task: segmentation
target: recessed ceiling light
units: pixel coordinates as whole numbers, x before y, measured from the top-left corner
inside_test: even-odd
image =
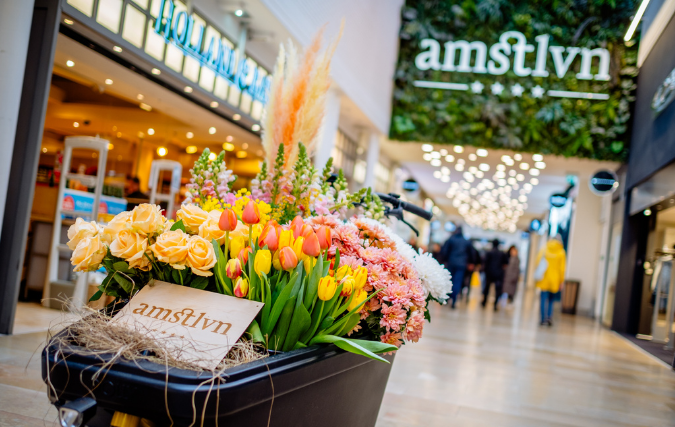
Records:
[[[241,115],[239,114],[234,114],[232,117],[233,120],[236,121],[237,121],[241,119]]]
[[[122,155],[118,155],[117,158],[118,162],[119,161],[123,160],[123,156]]]
[[[534,168],[529,170],[530,175],[534,176],[538,176],[540,173],[539,169],[536,169]]]
[[[474,153],[470,153],[468,157],[470,161],[475,161],[477,159],[477,155]]]
[[[530,182],[533,185],[537,185],[539,184],[539,180],[536,178],[532,178],[531,177]]]
[[[71,60],[67,60],[66,63],[67,67],[72,67],[76,64]]]
[[[114,51],[119,53],[123,52],[123,49],[119,46],[114,46],[113,49]]]
[[[517,153],[513,156],[516,161],[518,161],[522,160],[522,155],[518,153]]]
[[[210,103],[210,107],[212,108],[216,108],[220,105],[219,104],[217,101],[213,101]]]
[[[543,155],[539,154],[533,154],[532,156],[532,160],[536,162],[541,161],[543,161]]]
[[[259,131],[260,129],[260,125],[256,124],[253,124],[251,128],[253,132],[254,131]]]
[[[111,143],[109,143],[108,146],[108,150],[110,151],[114,149],[114,145]]]
[[[234,144],[230,143],[224,143],[223,145],[223,149],[227,151],[233,151],[235,148]]]
[[[106,79],[105,82],[106,85],[112,85],[113,83],[114,82],[110,79]]]
[[[479,166],[479,168],[480,170],[485,172],[490,170],[490,166],[486,163],[481,163]]]
[[[448,155],[444,157],[447,162],[453,162],[455,159],[456,158],[452,155]]]
[[[226,137],[226,141],[228,142],[232,142],[233,140],[233,136],[229,135]]]
[[[528,163],[522,162],[519,166],[521,170],[528,170],[530,167]]]
[[[191,93],[193,92],[193,88],[189,86],[185,86],[184,91],[187,93]]]
[[[137,134],[139,138],[144,138],[145,136],[144,132],[140,131]]]
[[[147,111],[151,111],[152,109],[153,108],[149,105],[145,103],[140,103],[139,107],[144,110]]]
[[[120,138],[122,137],[122,133],[121,132],[117,132],[116,136],[118,137],[116,138]]]
[[[215,152],[211,152],[209,155],[208,159],[211,161],[217,160],[216,159],[217,156]]]
[[[188,139],[192,139],[194,136],[195,135],[191,132],[187,132],[186,135],[186,136]]]
[[[150,135],[154,135],[155,131],[153,128],[149,128],[147,131],[147,134]]]
[[[74,127],[76,128],[80,126],[79,122],[74,122],[73,124],[73,128]]]
[[[165,156],[168,152],[167,148],[163,147],[159,147],[157,150],[157,154],[161,157]]]
[[[239,158],[243,158],[247,157],[247,152],[245,151],[239,151],[236,153],[236,157]]]
[[[488,150],[484,149],[481,148],[476,151],[476,154],[480,157],[486,157],[488,154]]]
[[[138,100],[142,100],[144,99],[144,95],[140,94],[138,94],[137,97]]]
[[[464,149],[462,146],[456,145],[453,147],[453,151],[457,153],[461,153],[465,150]]]
[[[432,159],[430,162],[431,165],[435,167],[437,167],[441,166],[441,161],[438,159]]]
[[[74,23],[74,21],[70,19],[65,18],[63,22],[68,25],[73,25]]]
[[[209,134],[213,134],[212,135],[216,133],[216,128],[214,127],[210,127],[209,130]]]
[[[151,73],[154,75],[160,75],[162,71],[157,68],[152,68]]]
[[[426,152],[430,152],[433,151],[433,145],[429,144],[423,144],[421,147],[422,151]]]
[[[197,146],[193,146],[195,145],[186,147],[186,153],[191,154],[192,154],[196,153],[198,149]]]
[[[42,150],[43,153],[47,153],[48,151],[49,150],[45,147],[43,147]]]
[[[243,143],[242,145],[242,149],[244,150],[248,149],[249,145],[248,143]]]
[[[539,169],[544,169],[546,167],[546,163],[542,161],[537,161],[534,166]]]

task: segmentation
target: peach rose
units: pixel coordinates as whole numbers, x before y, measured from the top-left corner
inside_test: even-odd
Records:
[[[75,248],[71,257],[71,262],[74,267],[74,271],[93,271],[100,268],[101,263],[107,252],[106,246],[103,243],[99,235],[94,236],[87,236],[81,239]]]
[[[188,251],[187,245],[189,236],[181,230],[174,230],[162,233],[158,236],[156,241],[150,248],[158,261],[168,263],[174,268],[180,270],[184,269]]]
[[[209,241],[199,236],[191,236],[188,242],[187,247],[188,251],[187,256],[187,264],[191,269],[194,274],[206,277],[211,276],[213,273],[209,270],[215,266],[217,260],[213,246]]]
[[[165,218],[161,213],[161,207],[157,205],[147,204],[140,204],[133,209],[129,219],[129,223],[131,230],[140,234],[148,236],[154,235],[162,233],[164,228]]]
[[[207,220],[208,216],[207,212],[195,205],[189,204],[181,205],[181,209],[177,211],[176,216],[177,220],[182,220],[187,233],[192,234],[197,234],[201,225]]]
[[[125,211],[118,214],[104,227],[102,232],[101,237],[104,242],[109,245],[114,241],[118,234],[118,233],[127,228],[131,216],[131,212]]]
[[[205,222],[203,222],[199,228],[198,235],[203,238],[210,242],[213,238],[221,245],[225,243],[226,231],[220,229],[219,223],[221,212],[216,210],[213,210],[207,214],[207,218]]]
[[[113,256],[121,258],[128,262],[130,267],[146,271],[150,270],[151,265],[147,256],[145,256],[148,248],[148,242],[147,238],[131,231],[126,229],[119,232],[113,241],[110,246],[110,251]]]
[[[97,235],[100,230],[98,225],[93,221],[89,222],[85,221],[81,218],[77,218],[75,224],[71,225],[69,229],[67,234],[69,239],[67,245],[71,250],[75,250],[81,240],[87,237],[92,237]]]

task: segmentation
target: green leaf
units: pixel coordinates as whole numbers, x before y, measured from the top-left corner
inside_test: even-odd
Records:
[[[299,339],[301,334],[305,332],[310,327],[311,319],[309,313],[303,303],[301,298],[298,298],[296,302],[295,308],[286,338],[284,342],[283,351],[291,351]],[[301,287],[300,295],[302,295],[302,289]]]
[[[306,308],[311,307],[316,297],[318,290],[318,286],[319,280],[323,271],[323,257],[319,256],[316,263],[314,267],[311,271],[309,278],[307,290],[306,294],[304,298],[304,304]],[[305,262],[309,262],[309,260],[305,260]]]
[[[295,350],[304,348],[308,347],[306,345],[299,341],[294,345],[293,350]]]
[[[216,284],[219,292],[230,296],[234,296],[233,295],[232,287],[230,279],[226,275],[226,268],[227,258],[222,251],[220,246],[218,242],[214,239],[212,239],[211,243],[214,249],[215,254],[217,259],[216,264],[213,268],[213,272],[216,278]]]
[[[359,339],[347,339],[351,342],[357,344],[366,349],[372,352],[377,354],[386,353],[399,350],[396,346],[378,341],[365,340]]]
[[[190,283],[190,287],[202,290],[206,288],[207,287],[209,282],[209,278],[208,277],[198,276],[195,275],[191,282]]]
[[[292,286],[287,285],[281,292],[274,303],[269,316],[266,323],[264,323],[262,331],[263,335],[267,335],[274,329],[283,309],[291,294]]]
[[[390,363],[389,361],[377,355],[371,351],[365,348],[354,340],[350,340],[345,338],[332,335],[318,335],[311,340],[310,345],[324,343],[332,343],[344,350],[386,363]],[[398,349],[394,346],[390,346],[394,349],[388,351],[392,351]]]
[[[121,271],[128,274],[134,273],[134,272],[129,266],[127,262],[123,261],[118,261],[120,262],[116,262],[113,264],[113,268],[118,271]]]
[[[122,288],[127,294],[131,294],[132,289],[133,287],[133,283],[125,278],[122,274],[116,273],[114,273],[114,278],[115,280]]]
[[[89,300],[90,302],[97,301],[100,299],[103,294],[104,293],[100,290],[98,290]]]
[[[184,232],[186,232],[186,230],[184,224],[182,220],[179,220],[174,223],[170,229],[170,231],[181,230]]]
[[[323,330],[327,328],[332,325],[332,324],[335,320],[332,316],[328,316],[324,318],[319,326],[318,330]]]
[[[287,335],[294,309],[297,297],[293,295],[285,304],[274,332],[270,338],[269,344],[269,348],[276,350],[281,350]]]
[[[345,322],[343,327],[342,328],[336,335],[341,336],[343,336],[348,333],[359,323],[360,319],[360,313],[354,313],[349,316],[349,319]]]
[[[250,337],[253,342],[264,343],[264,337],[262,333],[261,332],[258,322],[254,319],[250,326],[248,327],[246,332]]]
[[[265,290],[264,295],[264,304],[261,315],[261,320],[263,325],[267,323],[269,318],[271,309],[272,301],[271,291],[268,280],[265,274],[263,272],[261,283],[261,287]]]

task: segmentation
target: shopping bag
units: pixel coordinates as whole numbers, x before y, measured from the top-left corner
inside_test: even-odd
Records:
[[[481,287],[481,285],[480,274],[476,271],[474,271],[471,276],[470,285],[472,287]]]

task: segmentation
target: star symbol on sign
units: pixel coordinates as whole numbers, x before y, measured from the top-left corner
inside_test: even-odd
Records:
[[[473,93],[481,93],[484,87],[484,86],[481,82],[477,81],[475,81],[470,85]]]
[[[504,89],[504,86],[498,82],[496,82],[490,86],[493,94],[497,95],[501,95]]]
[[[541,86],[538,85],[532,88],[532,96],[535,98],[540,98],[544,95],[545,91]]]
[[[514,84],[516,85],[511,86],[510,90],[511,90],[512,95],[516,97],[521,97],[524,91],[524,88],[518,83]]]

